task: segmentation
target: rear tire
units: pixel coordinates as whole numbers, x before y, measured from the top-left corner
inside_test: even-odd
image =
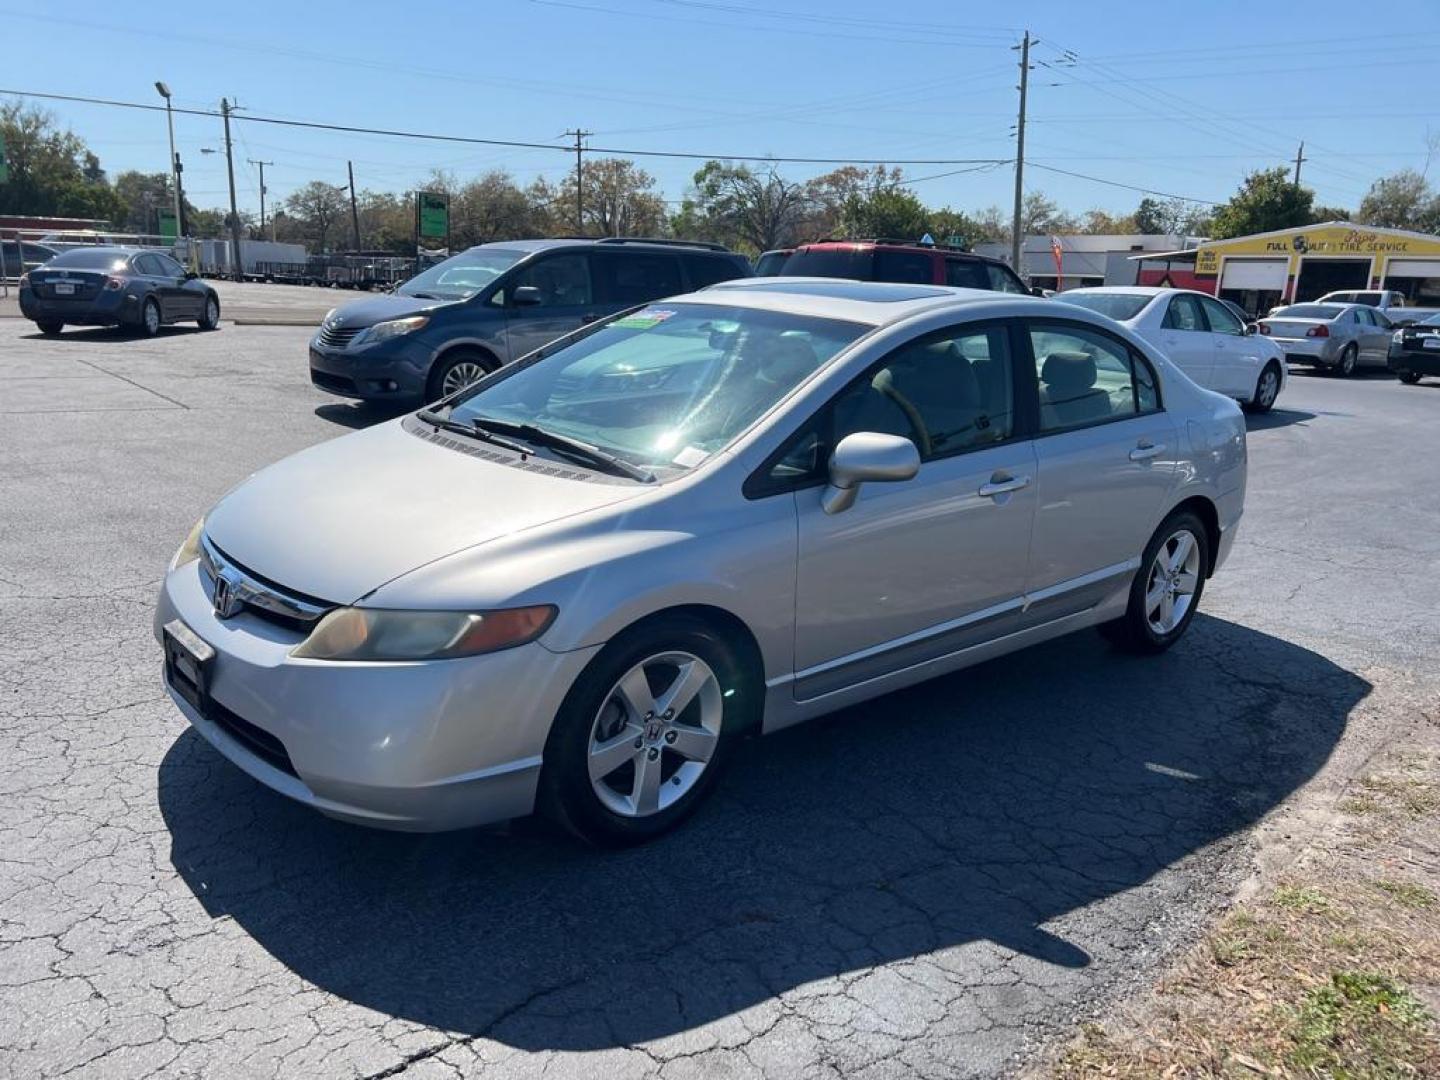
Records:
[[[735,649],[708,624],[690,615],[661,617],[619,635],[591,662],[568,693],[554,721],[545,748],[538,803],[541,812],[577,836],[595,846],[622,847],[645,842],[673,828],[695,811],[712,789],[742,730],[746,729],[752,696],[756,693]],[[693,693],[673,716],[660,712],[670,691],[692,677]],[[641,770],[652,770],[653,785],[644,785]],[[640,694],[621,688],[633,686],[638,670]],[[641,697],[635,709],[626,705]]]
[[[1099,627],[1101,632],[1121,649],[1134,653],[1154,655],[1165,651],[1183,636],[1193,619],[1203,592],[1210,556],[1210,539],[1203,521],[1190,510],[1179,510],[1165,519],[1147,544],[1132,584],[1125,616]]]
[[[434,402],[453,393],[497,369],[499,365],[492,357],[477,350],[467,349],[457,349],[443,355],[434,366],[427,381],[426,403]]]
[[[1271,360],[1264,369],[1258,379],[1252,400],[1244,405],[1245,410],[1254,414],[1263,414],[1271,411],[1278,396],[1281,378],[1278,364]]]
[[[37,320],[36,325],[41,333],[48,336],[53,336],[61,333],[65,325],[62,321],[42,320]]]
[[[196,322],[201,330],[210,331],[217,329],[219,325],[220,311],[220,305],[217,297],[211,295],[206,298],[203,306],[201,316]]]
[[[1398,373],[1398,378],[1403,384],[1412,385],[1419,383],[1422,377],[1421,373],[1410,371]]]
[[[138,333],[143,337],[150,338],[157,336],[161,325],[161,313],[159,303],[151,296],[145,300],[142,306],[141,316],[137,326]]]
[[[1333,370],[1336,375],[1347,378],[1353,375],[1358,361],[1358,348],[1352,343],[1344,347],[1338,364]]]

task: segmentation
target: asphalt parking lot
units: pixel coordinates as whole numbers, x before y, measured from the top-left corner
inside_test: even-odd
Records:
[[[717,796],[687,828],[645,848],[607,855],[579,848],[535,826],[429,837],[374,833],[326,821],[253,783],[189,730],[164,693],[149,619],[160,574],[191,523],[236,481],[289,452],[387,417],[309,387],[302,327],[224,325],[216,334],[174,328],[147,342],[96,329],[41,340],[27,321],[0,319],[0,1022],[0,1061],[10,1075],[445,1076],[483,1071],[485,1076],[1000,1076],[1045,1042],[1154,974],[1266,860],[1277,860],[1326,819],[1327,799],[1387,737],[1435,704],[1440,623],[1440,380],[1405,388],[1386,374],[1344,380],[1297,372],[1273,415],[1251,420],[1250,496],[1232,561],[1212,583],[1190,636],[1159,660],[1125,659],[1085,632],[745,746]]]

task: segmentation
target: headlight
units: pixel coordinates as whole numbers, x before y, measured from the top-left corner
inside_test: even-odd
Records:
[[[327,613],[307,639],[292,651],[292,657],[336,661],[402,661],[464,657],[496,651],[528,643],[541,635],[554,619],[557,608],[548,605],[478,613],[342,608]]]
[[[1392,335],[1392,341],[1396,344],[1402,343],[1403,339],[1403,330],[1396,329]]]
[[[373,325],[361,334],[365,343],[376,343],[419,330],[428,324],[430,317],[421,315],[381,322]]]
[[[199,558],[201,553],[201,542],[205,521],[202,516],[195,524],[171,560],[169,568],[172,571]]]

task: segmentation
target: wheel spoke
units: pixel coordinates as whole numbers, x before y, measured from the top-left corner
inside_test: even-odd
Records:
[[[1198,574],[1190,571],[1183,571],[1177,576],[1176,583],[1180,594],[1187,595],[1193,595],[1198,586]]]
[[[697,659],[679,665],[676,677],[670,686],[654,703],[653,707],[657,713],[679,716],[713,676],[709,667]]]
[[[662,769],[662,758],[658,755],[652,760],[648,751],[639,754],[635,759],[635,777],[631,795],[631,802],[634,813],[647,814],[655,812],[659,807],[659,795],[661,787]]]
[[[669,748],[687,759],[702,762],[708,761],[713,754],[718,740],[717,735],[705,729],[681,725],[671,729],[676,735],[675,741],[669,744]]]
[[[635,742],[642,730],[636,725],[627,723],[623,731],[617,736],[602,743],[593,744],[589,752],[588,769],[592,780],[601,780],[629,761],[643,756],[643,751],[635,748]],[[637,771],[640,764],[637,760]]]
[[[616,690],[624,702],[632,720],[640,720],[656,711],[656,703],[645,674],[643,665],[638,665],[628,672],[617,686]]]
[[[1157,622],[1163,631],[1167,631],[1171,628],[1174,615],[1174,599],[1168,588],[1161,597]]]
[[[1156,617],[1156,613],[1168,591],[1164,579],[1157,576],[1146,593],[1145,600],[1145,612],[1148,617]]]
[[[1185,564],[1194,545],[1194,540],[1189,532],[1181,532],[1174,537],[1176,546],[1170,558],[1168,568],[1173,571],[1181,569]]]

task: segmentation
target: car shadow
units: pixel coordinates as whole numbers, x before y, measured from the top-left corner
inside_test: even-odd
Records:
[[[96,327],[68,327],[57,335],[46,335],[37,330],[21,336],[23,340],[49,341],[63,341],[69,343],[87,343],[112,344],[118,341],[130,341],[139,342],[159,340],[169,337],[181,337],[214,331],[203,331],[196,325],[165,325],[160,328],[155,338],[146,338],[133,328],[116,326]]]
[[[1249,431],[1267,430],[1306,423],[1316,418],[1316,413],[1303,410],[1286,409],[1274,406],[1268,413],[1246,413],[1245,419]]]
[[[314,410],[315,415],[321,419],[352,429],[360,429],[393,419],[414,410],[417,406],[412,403],[355,401],[351,402],[330,402],[317,406]]]
[[[210,916],[231,918],[286,968],[330,993],[381,1013],[530,1049],[586,1050],[631,1045],[720,1019],[810,982],[971,943],[992,942],[1015,955],[991,963],[1059,971],[1087,966],[1092,954],[1045,925],[1145,885],[1176,864],[1250,826],[1317,773],[1371,685],[1312,651],[1233,623],[1201,616],[1183,644],[1159,658],[1137,659],[1111,651],[1095,634],[1075,634],[742,746],[712,802],[677,832],[641,848],[612,853],[584,849],[529,821],[512,829],[423,836],[376,832],[332,822],[259,786],[188,729],[159,766],[158,803],[172,835],[172,864]],[[1154,900],[1114,919],[1149,919]],[[1126,964],[1124,941],[1106,948],[1110,963]]]

